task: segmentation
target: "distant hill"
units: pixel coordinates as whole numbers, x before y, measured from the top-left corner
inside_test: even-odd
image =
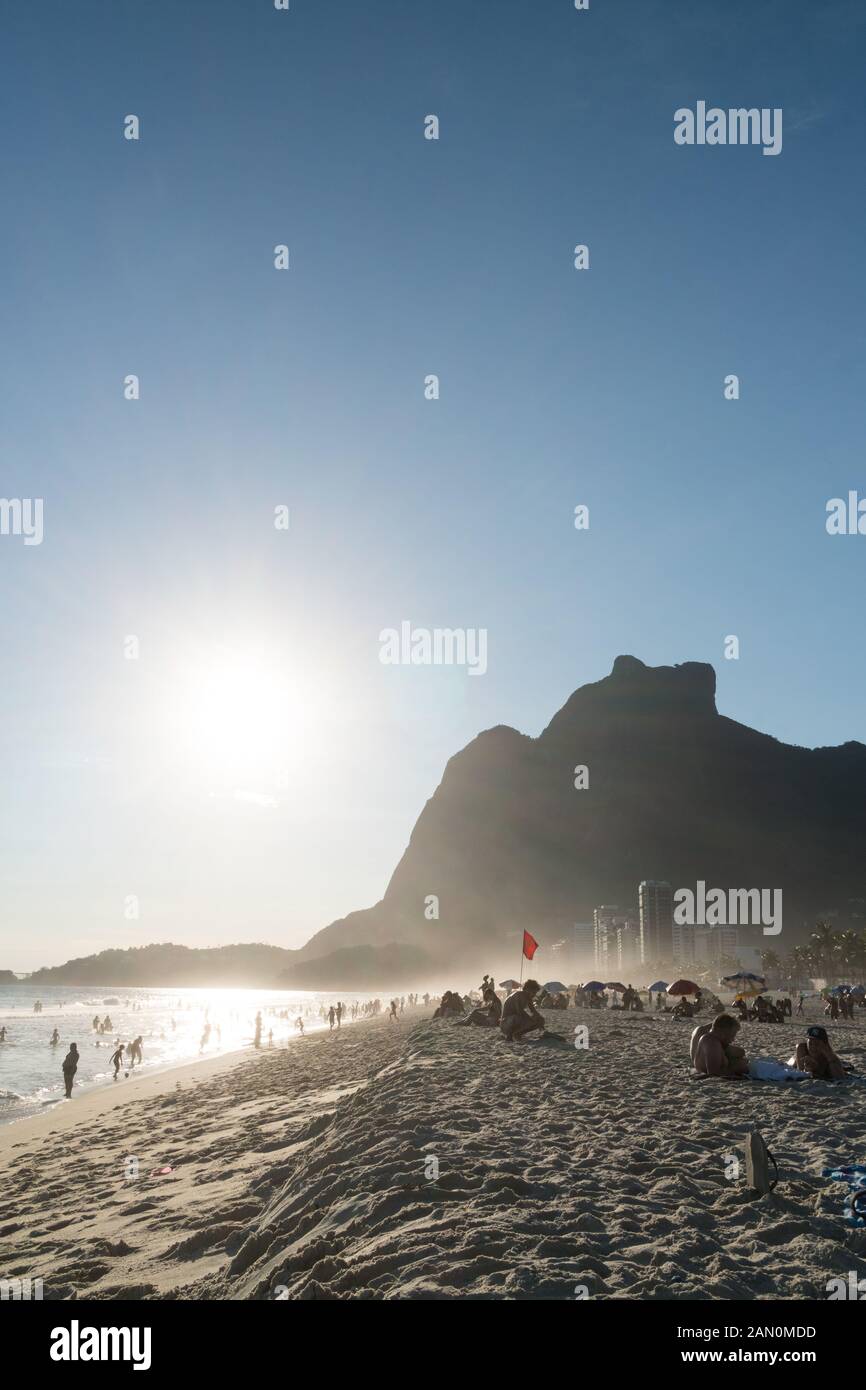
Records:
[[[167,943],[124,949],[111,949],[92,956],[71,960],[64,965],[37,970],[28,978],[27,985],[67,985],[110,986],[274,988],[277,978],[297,956],[297,952],[263,944],[241,944],[209,949],[197,949]]]
[[[783,935],[773,938],[755,937],[755,943],[786,951],[805,935],[805,922],[866,895],[866,746],[857,742],[812,750],[789,745],[718,714],[715,703],[715,671],[706,663],[650,668],[632,656],[621,656],[608,677],[577,690],[536,740],[502,725],[481,734],[448,762],[441,784],[423,809],[381,903],[324,927],[297,953],[299,962],[319,958],[325,971],[332,953],[353,944],[382,945],[390,940],[420,947],[438,978],[449,961],[500,969],[500,963],[519,961],[520,934],[526,925],[546,943],[556,941],[603,902],[636,908],[639,881],[661,878],[683,888],[703,879],[708,886],[782,888],[784,907]],[[574,768],[589,767],[589,789],[574,790]],[[439,899],[439,920],[427,920],[425,902],[434,893]]]

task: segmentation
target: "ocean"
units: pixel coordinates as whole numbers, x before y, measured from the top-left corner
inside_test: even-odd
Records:
[[[122,1067],[116,1083],[108,1061],[120,1041],[126,1044],[141,1035],[143,1059],[134,1071],[148,1073],[253,1046],[256,1013],[262,1013],[262,1047],[266,1049],[270,1030],[275,1048],[298,1036],[295,1019],[303,1017],[305,1032],[329,1027],[321,1012],[342,999],[347,1008],[341,1026],[351,1024],[351,1004],[368,1004],[373,995],[206,988],[86,988],[79,986],[31,987],[23,983],[0,988],[0,1033],[5,1028],[5,1040],[0,1040],[0,1124],[38,1113],[51,1105],[66,1104],[61,1067],[71,1042],[76,1042],[80,1056],[73,1094],[103,1086],[121,1085],[128,1079],[129,1065]],[[101,1023],[108,1017],[111,1027],[100,1033],[92,1026],[97,1015]],[[60,1040],[53,1046],[50,1039],[56,1028]],[[42,1012],[34,1013],[35,1002],[42,1002]]]

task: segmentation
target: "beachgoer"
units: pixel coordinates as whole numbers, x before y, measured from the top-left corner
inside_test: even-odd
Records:
[[[123,1061],[124,1045],[120,1044],[109,1060],[109,1063],[114,1065],[114,1080],[116,1081]]]
[[[711,1076],[734,1077],[748,1074],[748,1063],[743,1049],[734,1043],[740,1024],[733,1016],[724,1013],[717,1016],[711,1025],[702,1025],[694,1030],[690,1044],[690,1053],[694,1069],[701,1074]]]
[[[66,1098],[71,1098],[72,1089],[79,1059],[79,1055],[76,1042],[72,1042],[62,1065],[62,1070],[63,1074]]]
[[[459,1026],[471,1026],[496,1027],[500,1023],[502,1014],[502,1004],[491,985],[484,987],[482,1005],[474,1009],[465,1017],[457,1020]]]
[[[60,1036],[57,1028],[55,1027],[52,1034],[50,1041],[50,1046],[56,1046],[60,1040]]]
[[[844,1066],[832,1048],[826,1031],[822,1026],[814,1025],[806,1029],[806,1041],[797,1045],[795,1056],[789,1063],[799,1070],[809,1073],[814,1079],[827,1080],[843,1080],[846,1074]]]
[[[507,998],[503,1007],[500,1028],[503,1035],[509,1041],[519,1040],[529,1033],[538,1031],[543,1035],[545,1031],[544,1019],[535,1006],[534,1002],[540,990],[538,982],[530,979],[525,982],[522,987]]]
[[[329,1023],[330,1030],[333,1030],[335,1022],[336,1016],[336,1011],[332,1005],[329,1010],[327,1015]]]
[[[389,1021],[399,1021],[397,1012],[398,1006],[398,1000],[395,998],[390,1001],[390,1006]]]

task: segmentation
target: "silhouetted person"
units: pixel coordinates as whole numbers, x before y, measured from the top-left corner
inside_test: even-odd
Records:
[[[76,1043],[72,1042],[62,1065],[66,1099],[71,1098],[73,1083],[79,1060],[79,1055]]]
[[[545,1029],[544,1019],[535,1008],[534,1001],[540,990],[538,982],[528,979],[520,989],[509,996],[503,1007],[500,1026],[503,1036],[510,1041],[518,1040],[529,1033],[537,1031],[544,1033]]]
[[[123,1061],[124,1045],[120,1044],[109,1060],[114,1066],[114,1080],[116,1081]]]

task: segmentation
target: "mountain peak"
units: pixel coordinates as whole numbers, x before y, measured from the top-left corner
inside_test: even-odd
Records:
[[[716,715],[716,675],[713,667],[708,663],[688,662],[673,666],[650,667],[634,656],[625,654],[616,657],[610,674],[601,680],[581,687],[576,690],[548,726],[542,737],[554,736],[568,728],[574,720],[590,713],[594,715],[601,713],[635,719],[646,715],[675,717]]]

